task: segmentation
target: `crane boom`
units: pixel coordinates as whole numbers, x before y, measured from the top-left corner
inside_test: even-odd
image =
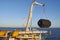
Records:
[[[30,30],[28,28],[28,27],[32,18],[32,14],[34,5],[36,5],[36,4],[40,6],[45,6],[45,4],[43,4],[39,3],[35,1],[33,2],[32,3],[30,8],[28,20],[26,26],[26,31]]]

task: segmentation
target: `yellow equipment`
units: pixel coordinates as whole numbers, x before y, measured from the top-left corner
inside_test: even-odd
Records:
[[[19,34],[20,30],[14,30],[12,34],[12,37],[17,37]]]
[[[5,37],[8,32],[8,30],[0,30],[0,37]]]

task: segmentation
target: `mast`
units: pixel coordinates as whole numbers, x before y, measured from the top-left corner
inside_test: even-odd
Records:
[[[34,0],[31,5],[29,13],[28,20],[26,26],[26,31],[29,31],[28,27],[30,23],[32,18],[32,14],[34,5],[36,5],[36,4],[40,6],[45,6],[45,4],[43,4],[39,3]]]

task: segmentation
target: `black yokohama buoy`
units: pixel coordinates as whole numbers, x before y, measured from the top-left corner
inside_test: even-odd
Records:
[[[38,22],[38,26],[42,28],[49,28],[51,26],[51,22],[49,20],[45,19],[40,19]]]

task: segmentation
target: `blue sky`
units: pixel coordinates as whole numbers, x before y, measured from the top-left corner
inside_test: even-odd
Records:
[[[26,24],[24,20],[26,20],[27,21],[29,13],[31,2],[32,4],[33,0],[0,0],[0,26],[3,27],[13,27],[11,26],[15,27],[19,26],[17,27],[25,27],[25,23]],[[47,19],[49,19],[50,20],[52,24],[51,27],[57,28],[60,27],[60,0],[37,0],[35,1],[40,2],[47,5],[45,6],[46,10],[45,8],[46,14],[48,18],[46,18],[43,11],[44,7],[36,5],[34,7],[32,21],[32,26],[34,27],[38,27],[37,22],[39,19],[44,19],[42,18]]]

